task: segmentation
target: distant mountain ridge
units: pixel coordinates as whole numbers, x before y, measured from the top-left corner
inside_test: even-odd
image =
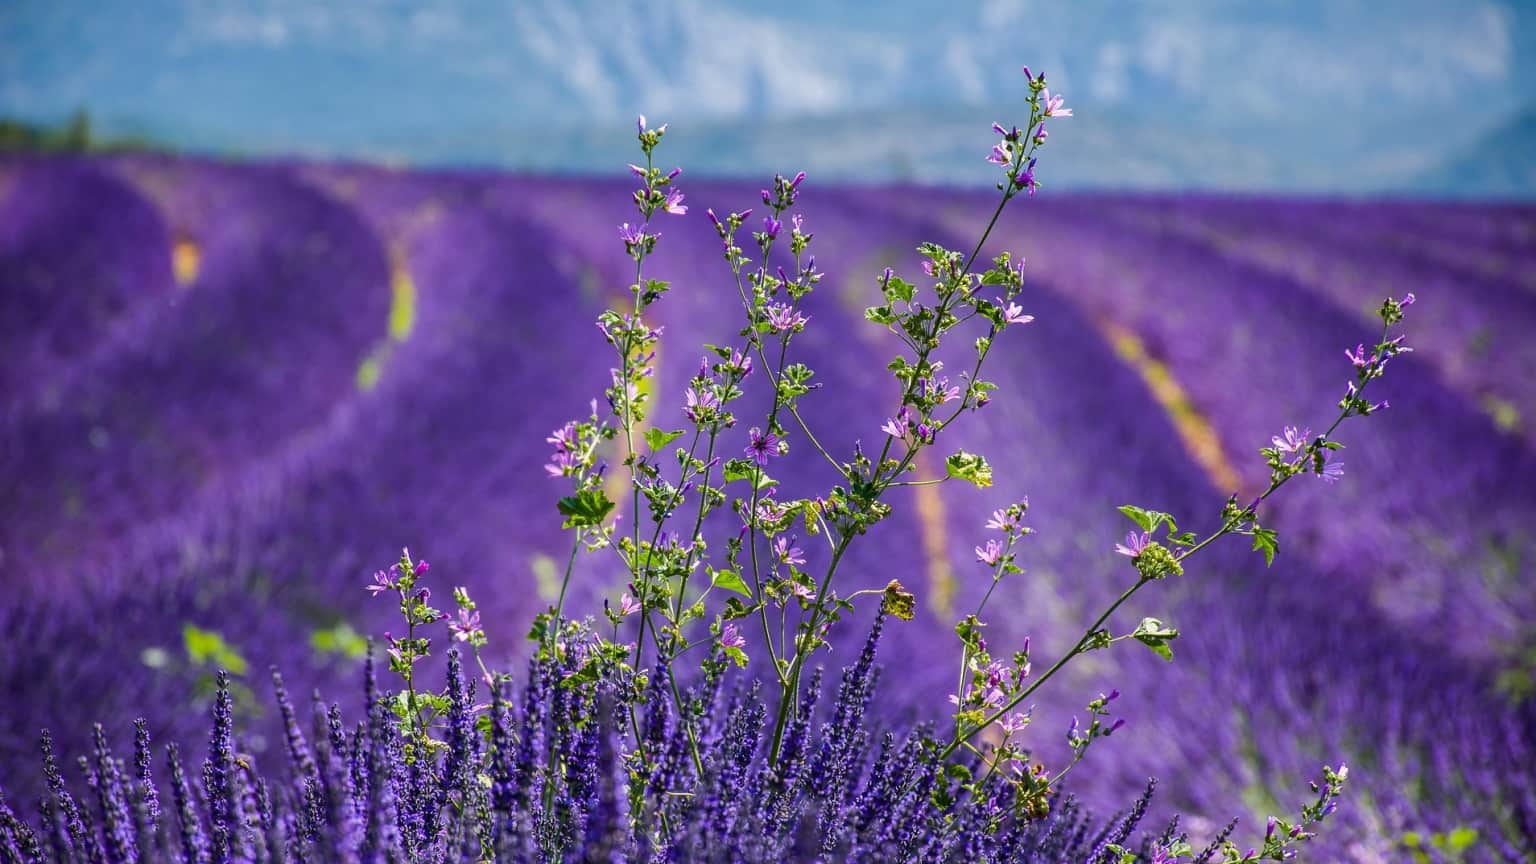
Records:
[[[1483,197],[1493,196],[1526,199],[1536,198],[1536,106],[1530,106],[1513,118],[1445,161],[1435,172],[1434,182],[1439,191],[1452,196]]]

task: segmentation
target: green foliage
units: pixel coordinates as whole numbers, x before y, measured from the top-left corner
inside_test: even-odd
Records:
[[[1179,631],[1175,628],[1169,627],[1157,618],[1145,617],[1139,623],[1131,635],[1165,660],[1172,661],[1173,653],[1169,644],[1174,639],[1178,637]]]
[[[562,528],[585,527],[599,527],[606,517],[615,507],[615,503],[609,500],[599,489],[585,489],[574,495],[561,498],[557,504],[558,512],[565,517]]]

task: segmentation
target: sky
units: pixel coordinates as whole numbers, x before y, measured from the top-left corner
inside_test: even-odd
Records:
[[[704,173],[754,176],[803,167],[829,179],[987,183],[991,121],[1015,121],[1025,92],[1020,63],[1044,71],[1077,115],[1054,126],[1048,176],[1064,187],[1414,194],[1536,196],[1536,3],[1507,0],[1293,0],[1191,0],[1177,3],[1025,0],[741,3],[734,0],[519,0],[515,2],[296,2],[292,0],[6,0],[0,4],[0,116],[52,123],[83,107],[102,135],[141,135],[180,149],[259,157],[289,155],[603,174],[628,159],[634,114],[672,123],[672,157]]]

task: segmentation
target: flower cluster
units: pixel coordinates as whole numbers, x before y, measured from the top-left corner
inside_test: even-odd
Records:
[[[93,755],[82,761],[86,794],[71,792],[46,733],[41,748],[49,786],[36,823],[23,819],[0,798],[0,859],[28,864],[89,862],[406,861],[446,864],[497,861],[730,860],[748,862],[823,859],[872,861],[1009,862],[1092,860],[1106,844],[1125,844],[1140,828],[1150,790],[1131,808],[1135,818],[1098,823],[1068,800],[1036,819],[1020,818],[1013,785],[991,781],[980,796],[964,791],[916,734],[881,729],[865,716],[875,685],[873,658],[881,627],[878,620],[857,663],[845,668],[834,698],[823,697],[819,673],[790,726],[784,759],[771,765],[764,754],[766,710],[758,689],[705,678],[684,688],[687,711],[712,720],[697,726],[702,773],[685,757],[687,725],[665,694],[672,681],[619,676],[571,686],[582,673],[580,645],[591,636],[572,631],[564,660],[533,659],[519,692],[501,678],[484,691],[465,673],[459,651],[449,651],[442,714],[433,724],[441,747],[415,756],[410,731],[388,708],[396,695],[382,691],[369,662],[365,677],[366,718],[349,725],[339,707],[314,699],[306,722],[275,675],[273,700],[281,718],[284,747],[268,766],[241,755],[226,678],[215,693],[207,759],[196,776],[175,744],[156,754],[142,720],[136,728],[131,762],[118,760],[98,725]],[[668,755],[649,766],[635,762],[635,752],[645,746]],[[624,720],[626,707],[636,708],[639,724]],[[740,644],[733,627],[724,643]]]

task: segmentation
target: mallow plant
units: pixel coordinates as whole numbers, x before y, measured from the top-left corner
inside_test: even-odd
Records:
[[[175,744],[157,756],[140,721],[130,759],[116,757],[99,726],[94,752],[79,761],[84,784],[73,792],[46,733],[41,744],[49,790],[28,820],[0,797],[0,860],[33,862],[432,861],[627,861],[1242,862],[1292,859],[1337,806],[1348,770],[1326,766],[1297,812],[1271,818],[1244,843],[1236,821],[1214,838],[1191,838],[1178,825],[1143,826],[1151,786],[1108,819],[1089,816],[1062,790],[1067,776],[1120,727],[1115,692],[1090,696],[1068,733],[1066,764],[1046,765],[1030,719],[1031,698],[1077,659],[1094,651],[1149,650],[1171,661],[1178,622],[1116,617],[1129,598],[1170,580],[1198,578],[1195,555],[1233,534],[1272,562],[1280,539],[1264,521],[1265,502],[1298,477],[1331,484],[1342,476],[1340,426],[1388,407],[1366,395],[1394,357],[1410,350],[1395,332],[1414,296],[1383,301],[1377,341],[1347,350],[1337,418],[1322,432],[1286,427],[1261,451],[1270,479],[1258,496],[1214,502],[1208,520],[1127,504],[1128,535],[1105,540],[1105,555],[1123,557],[1124,589],[1060,656],[1037,658],[1028,643],[999,646],[986,637],[991,589],[1019,572],[1031,530],[1027,497],[993,511],[974,556],[991,573],[989,591],[954,626],[959,662],[946,710],[926,724],[894,728],[865,712],[877,684],[877,643],[914,613],[917,597],[888,572],[875,579],[844,567],[851,546],[880,531],[909,486],[949,482],[994,487],[993,471],[983,454],[948,448],[952,428],[1003,394],[986,364],[999,339],[1029,338],[1023,259],[980,256],[1004,208],[1037,192],[1037,160],[1052,127],[1073,112],[1026,66],[1027,96],[1018,125],[993,124],[997,207],[970,250],[919,245],[920,273],[878,273],[864,319],[888,334],[896,395],[884,424],[846,443],[806,423],[801,403],[830,397],[793,345],[814,323],[804,300],[819,287],[813,228],[797,209],[807,176],[776,177],[749,209],[705,216],[720,244],[723,277],[740,303],[740,327],[728,344],[710,345],[676,406],[653,387],[662,332],[651,320],[672,286],[647,269],[664,233],[690,214],[677,170],[656,161],[668,127],[638,119],[633,221],[619,226],[617,242],[634,265],[627,308],[604,311],[596,322],[614,360],[608,385],[584,414],[550,433],[547,477],[561,488],[555,510],[571,540],[557,600],[531,622],[528,665],[518,675],[500,667],[475,602],[463,588],[432,590],[439,573],[407,551],[365,587],[401,615],[365,676],[365,716],[352,723],[316,695],[305,720],[273,673],[287,759],[262,767],[238,751],[228,679],[219,683],[205,760],[196,774]],[[593,617],[566,609],[570,586],[594,555],[624,573],[627,589]],[[819,668],[834,631],[864,606],[875,607],[862,653],[832,681]],[[824,461],[837,481],[807,498],[783,495],[774,474],[798,458]],[[424,681],[422,662],[447,643],[445,681]],[[919,480],[918,456],[936,447],[945,476]]]

